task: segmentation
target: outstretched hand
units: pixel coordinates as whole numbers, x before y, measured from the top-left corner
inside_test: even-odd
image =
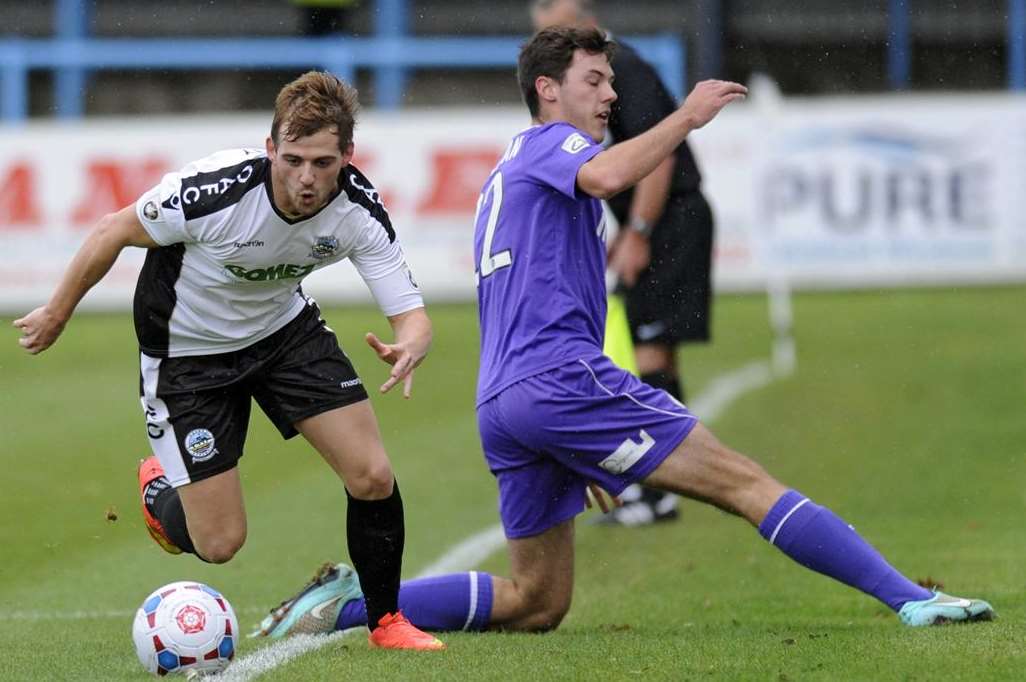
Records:
[[[386,393],[399,383],[403,382],[403,398],[411,398],[413,371],[423,359],[424,355],[417,357],[404,343],[395,343],[389,344],[382,342],[373,332],[368,332],[365,337],[366,342],[377,354],[380,360],[392,365],[389,379],[380,387],[381,393]]]
[[[711,80],[699,82],[687,97],[681,108],[687,112],[691,121],[692,129],[701,128],[710,121],[728,104],[736,100],[744,99],[748,91],[745,86],[731,81]]]
[[[46,306],[40,306],[23,317],[13,321],[13,326],[21,330],[22,334],[18,341],[19,345],[31,354],[38,354],[50,347],[58,339],[66,324],[49,312]]]

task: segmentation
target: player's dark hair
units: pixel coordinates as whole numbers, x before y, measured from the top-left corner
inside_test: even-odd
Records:
[[[551,27],[537,32],[521,49],[518,61],[518,80],[524,100],[532,116],[537,118],[539,111],[539,101],[535,83],[538,77],[545,76],[562,83],[573,59],[574,52],[579,49],[591,54],[604,54],[611,62],[615,49],[615,43],[607,38],[605,34],[597,28]]]
[[[352,143],[356,117],[359,109],[357,90],[329,72],[310,71],[284,86],[277,95],[271,131],[272,140],[278,145],[283,128],[286,140],[291,141],[314,134],[326,128],[336,130],[339,137],[340,150],[344,153]]]

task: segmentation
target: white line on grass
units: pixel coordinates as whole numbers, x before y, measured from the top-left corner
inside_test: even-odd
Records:
[[[367,632],[365,627],[357,627],[324,635],[302,634],[293,636],[265,647],[232,663],[226,671],[215,677],[220,682],[247,682],[312,651],[318,650],[334,642],[360,632]]]
[[[472,569],[505,545],[505,536],[501,525],[497,524],[469,537],[451,548],[434,563],[423,569],[418,577],[437,575]]]
[[[702,422],[710,422],[716,420],[737,399],[746,393],[766,386],[772,382],[776,376],[769,361],[756,361],[715,378],[708,387],[688,405],[690,411],[699,417]]]

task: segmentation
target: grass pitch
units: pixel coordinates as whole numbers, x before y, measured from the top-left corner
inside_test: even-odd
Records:
[[[740,399],[711,426],[725,442],[755,457],[780,478],[838,512],[911,577],[943,583],[953,593],[986,597],[996,606],[1000,620],[976,626],[909,630],[876,601],[795,566],[740,520],[686,501],[680,523],[629,531],[578,524],[577,584],[571,613],[558,631],[547,635],[447,634],[448,652],[430,656],[372,651],[359,636],[338,641],[272,671],[261,679],[676,679],[837,680],[1021,679],[1026,660],[1023,510],[1026,503],[1026,384],[1024,287],[875,293],[799,295],[795,300],[798,372]],[[163,554],[146,536],[138,511],[134,464],[147,448],[137,393],[137,361],[131,321],[127,316],[84,315],[74,320],[58,344],[39,358],[21,353],[8,317],[0,350],[0,437],[3,473],[0,519],[0,679],[144,679],[130,640],[132,613],[149,590],[176,579],[209,581],[232,600],[244,631],[303,582],[322,560],[345,558],[343,494],[335,477],[303,441],[284,442],[256,409],[242,471],[251,531],[246,547],[226,566]],[[415,380],[413,401],[393,395],[372,398],[407,502],[406,574],[413,575],[458,541],[497,522],[495,488],[479,452],[473,408],[477,339],[473,306],[432,306],[437,342]],[[762,296],[731,297],[716,301],[713,344],[685,349],[681,360],[692,396],[718,374],[769,354],[770,339]],[[327,310],[325,315],[370,387],[387,374],[361,340],[366,330],[387,334],[387,324],[374,309]],[[507,564],[501,551],[480,568],[502,574]],[[243,638],[239,654],[246,657],[262,645]]]

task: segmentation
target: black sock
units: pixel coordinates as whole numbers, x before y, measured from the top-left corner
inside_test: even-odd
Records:
[[[144,497],[151,512],[162,525],[167,536],[177,547],[188,553],[197,554],[188,532],[185,513],[177,490],[168,485],[164,488],[157,490],[158,485],[154,486],[160,479],[155,479],[147,488]],[[155,492],[151,499],[151,489]]]
[[[347,519],[347,537],[349,553],[364,593],[369,628],[373,630],[383,615],[398,611],[398,595],[405,534],[402,502],[397,483],[394,482],[393,494],[388,498],[380,500],[360,500],[347,493],[348,500]]]
[[[654,388],[664,390],[683,404],[685,402],[684,395],[684,389],[679,379],[675,374],[665,371],[658,371],[643,374],[639,377],[643,382]]]

